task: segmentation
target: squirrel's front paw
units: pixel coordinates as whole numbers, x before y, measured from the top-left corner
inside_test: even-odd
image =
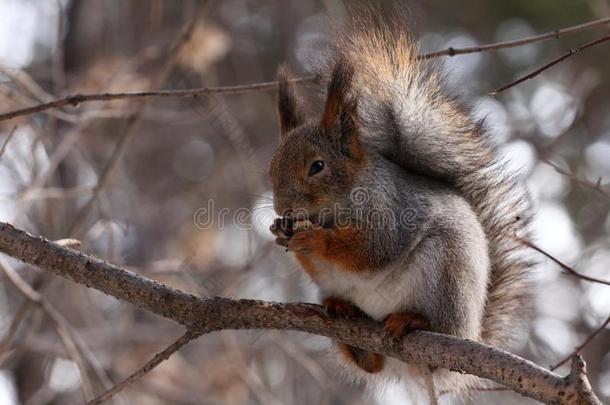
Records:
[[[313,229],[297,232],[287,241],[287,251],[293,252],[306,255],[323,249],[325,241],[325,234],[326,230],[322,228]]]
[[[387,316],[384,320],[384,329],[394,337],[400,337],[412,331],[419,330],[431,330],[430,321],[422,315],[414,313],[404,312],[402,313],[394,313]]]
[[[277,237],[275,241],[278,245],[286,247],[290,238],[294,235],[292,219],[286,218],[276,218],[270,228],[271,233]]]
[[[283,246],[288,248],[289,242],[296,232],[303,232],[312,229],[314,226],[309,220],[303,219],[298,220],[286,217],[279,217],[281,218],[276,218],[270,228],[271,233],[277,237],[275,241],[278,245]]]

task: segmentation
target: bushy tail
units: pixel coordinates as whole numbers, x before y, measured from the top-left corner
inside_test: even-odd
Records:
[[[507,347],[529,317],[531,289],[528,274],[532,264],[526,257],[523,247],[515,237],[527,238],[531,212],[526,192],[517,179],[506,170],[482,122],[473,118],[471,112],[446,90],[443,78],[430,63],[418,59],[418,50],[404,29],[381,24],[367,17],[357,19],[349,33],[340,36],[336,51],[342,60],[353,65],[355,74],[353,88],[358,91],[358,113],[368,141],[378,147],[382,154],[408,170],[426,175],[451,184],[468,200],[477,214],[488,238],[491,262],[491,272],[481,338],[484,342],[498,347]]]

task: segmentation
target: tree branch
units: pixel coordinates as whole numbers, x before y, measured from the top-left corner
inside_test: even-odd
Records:
[[[0,158],[3,155],[10,141],[16,132],[17,128],[17,126],[14,126],[11,130],[0,148]]]
[[[73,332],[64,317],[39,293],[32,288],[9,264],[5,263],[4,259],[0,257],[0,270],[6,275],[8,279],[16,288],[23,295],[32,303],[40,307],[46,315],[50,318],[61,341],[64,346],[67,355],[71,357],[77,366],[81,377],[84,399],[87,401],[93,397],[93,386],[88,376],[86,367],[84,357],[76,342]]]
[[[554,168],[556,172],[566,177],[575,183],[579,185],[595,191],[600,194],[608,200],[610,200],[610,192],[603,188],[601,183],[603,178],[599,177],[595,184],[589,181],[578,177],[574,174],[564,169],[557,164],[550,161],[546,159],[542,159],[543,162],[549,165]]]
[[[592,391],[587,380],[582,359],[576,357],[572,373],[565,378],[517,356],[487,345],[431,332],[413,332],[400,341],[389,338],[380,324],[365,320],[350,321],[330,318],[321,306],[312,304],[290,303],[275,303],[252,300],[234,300],[220,297],[200,298],[133,273],[99,259],[29,234],[6,223],[0,223],[0,251],[25,262],[105,293],[186,326],[189,331],[202,334],[227,329],[270,329],[293,330],[322,335],[370,351],[411,363],[449,369],[489,379],[506,386],[524,395],[547,403],[570,404],[601,404]]]
[[[109,182],[115,169],[128,146],[131,140],[136,134],[140,126],[144,112],[147,106],[146,102],[138,105],[134,113],[129,116],[120,134],[110,157],[99,176],[98,181],[91,195],[81,209],[76,213],[75,218],[69,229],[69,235],[79,236],[83,226],[89,214],[93,209],[100,195]],[[161,86],[174,69],[181,51],[191,38],[195,29],[198,20],[209,5],[209,2],[202,2],[202,6],[198,7],[189,22],[182,28],[180,33],[172,42],[167,51],[162,56],[163,62],[158,72],[153,76],[152,85],[153,88]]]
[[[573,352],[551,367],[550,371],[553,371],[560,367],[567,362],[576,355],[580,353],[582,349],[583,349],[600,333],[610,324],[610,315],[609,317],[597,328],[589,335],[587,337],[580,345],[575,348]]]
[[[532,242],[532,241],[517,237],[515,237],[515,240],[524,245],[538,252],[546,257],[558,265],[568,274],[576,278],[590,282],[610,286],[610,281],[597,278],[585,275],[580,273],[573,268],[563,262],[538,246]]]
[[[135,372],[121,382],[92,400],[86,405],[98,405],[108,400],[128,386],[143,377],[147,373],[153,369],[192,340],[196,339],[201,334],[199,333],[188,330],[181,337],[166,348],[157,354],[149,361]]]
[[[164,98],[183,98],[205,96],[212,94],[237,94],[255,91],[276,89],[277,85],[276,81],[266,82],[242,85],[211,87],[177,90],[167,90],[119,93],[105,93],[77,94],[17,110],[12,111],[0,114],[0,121],[1,121],[45,111],[50,109],[68,106],[77,106],[82,103],[97,101],[108,101],[124,99],[147,98],[151,97]],[[297,83],[315,80],[314,77],[305,77],[292,80]]]
[[[533,78],[555,65],[586,49],[608,41],[610,40],[610,35],[597,39],[589,42],[577,48],[571,49],[568,52],[535,70],[527,74],[496,89],[489,94],[494,96],[519,84],[525,81]]]
[[[514,40],[494,43],[471,47],[461,48],[450,48],[440,51],[432,52],[421,55],[420,58],[427,59],[443,56],[453,56],[472,53],[477,53],[521,46],[550,39],[557,39],[562,36],[579,32],[610,23],[610,18],[604,18],[561,29],[554,30],[546,33]]]
[[[82,103],[97,101],[107,101],[123,99],[156,97],[161,98],[170,97],[179,98],[203,96],[211,94],[235,94],[263,90],[271,90],[277,87],[277,81],[266,82],[243,85],[195,88],[195,89],[150,91],[126,93],[109,93],[77,94],[0,114],[0,121],[8,120],[21,116],[25,116],[67,106],[77,106]],[[556,39],[563,36],[583,31],[610,23],[610,18],[604,18],[585,23],[515,40],[487,44],[473,47],[457,48],[452,47],[442,50],[420,54],[419,59],[425,60],[445,56],[451,56],[492,51],[508,48],[521,46],[554,38]],[[293,82],[306,82],[316,80],[314,76],[293,79]]]

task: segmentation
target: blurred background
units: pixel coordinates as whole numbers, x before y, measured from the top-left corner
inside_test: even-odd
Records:
[[[81,249],[178,288],[204,296],[217,295],[281,301],[316,301],[316,289],[284,250],[274,245],[267,229],[273,217],[266,169],[278,134],[273,90],[240,94],[85,103],[0,123],[0,219],[52,239],[75,237],[83,242]],[[256,83],[273,80],[278,63],[287,62],[298,75],[311,67],[311,57],[329,43],[327,15],[341,21],[347,13],[341,2],[328,0],[121,1],[99,0],[0,0],[0,113],[75,93],[122,92]],[[471,101],[480,117],[486,116],[503,153],[526,180],[537,209],[535,229],[538,246],[586,275],[610,279],[610,45],[602,43],[493,98],[490,91],[564,53],[570,48],[610,33],[609,25],[571,36],[502,51],[437,59],[436,63],[448,73],[451,84]],[[69,348],[56,321],[28,301],[1,275],[0,285],[0,404],[81,404],[84,391],[99,394],[135,370],[181,334],[176,325],[94,291],[5,258],[6,265],[13,267],[55,307],[77,348]],[[364,395],[362,388],[346,385],[333,371],[325,353],[326,339],[299,333],[267,331],[226,331],[199,338],[111,401],[118,404],[411,404],[401,387],[389,386]],[[608,0],[470,1],[410,0],[404,22],[429,51],[515,39],[610,16]],[[573,278],[543,256],[537,270],[537,314],[519,354],[547,367],[558,363],[610,316],[610,287]],[[603,400],[610,401],[610,330],[604,329],[583,351],[593,386]],[[509,392],[475,392],[471,403],[527,403],[523,398]],[[390,2],[374,2],[391,11]]]

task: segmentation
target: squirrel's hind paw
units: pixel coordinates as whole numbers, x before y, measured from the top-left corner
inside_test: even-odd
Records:
[[[383,369],[385,360],[384,357],[376,353],[369,352],[340,342],[335,342],[341,355],[348,361],[354,364],[363,370],[368,373],[375,373],[379,372]]]
[[[393,313],[387,316],[384,320],[384,329],[394,337],[400,337],[410,332],[417,330],[431,330],[430,321],[422,315],[414,313],[402,312],[404,313]]]
[[[365,318],[368,316],[363,312],[356,306],[347,301],[343,300],[339,298],[332,297],[328,297],[323,300],[323,305],[325,308],[328,315],[333,318],[353,319],[356,318]]]

